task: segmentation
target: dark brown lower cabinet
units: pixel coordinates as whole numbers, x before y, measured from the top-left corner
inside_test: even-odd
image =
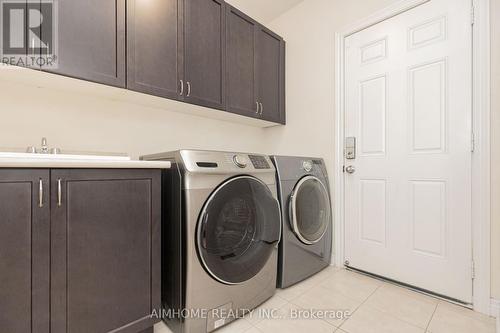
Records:
[[[116,170],[54,169],[50,170],[0,170],[0,312],[0,328],[8,327],[8,332],[46,332],[57,333],[109,332],[132,333],[146,331],[159,320],[151,317],[152,311],[160,308],[161,214],[160,170]],[[41,192],[43,199],[43,207],[38,206]],[[40,180],[43,186],[40,193]]]
[[[49,333],[49,274],[50,260],[49,255],[50,223],[49,194],[38,189],[49,189],[49,170],[24,170],[2,169],[0,173],[0,331],[12,333]]]

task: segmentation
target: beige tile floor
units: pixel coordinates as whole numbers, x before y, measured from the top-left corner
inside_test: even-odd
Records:
[[[332,267],[325,270],[303,282],[284,290],[278,290],[276,295],[249,316],[234,322],[220,329],[216,333],[273,333],[278,332],[301,333],[329,333],[333,332],[342,333],[496,333],[496,327],[494,319],[461,307],[353,272],[337,269]],[[346,318],[330,316],[331,312],[317,312],[325,310],[350,311]],[[162,323],[155,326],[155,333],[171,333]],[[271,312],[260,309],[275,309],[274,318],[267,318],[258,314]],[[292,314],[303,314],[302,318],[292,318]],[[315,310],[316,318],[306,316]],[[317,318],[323,314],[325,318]]]

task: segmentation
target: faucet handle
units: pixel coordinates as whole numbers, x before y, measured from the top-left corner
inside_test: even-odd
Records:
[[[27,153],[31,153],[33,154],[37,153],[37,151],[35,147],[33,146],[29,146],[26,151]]]
[[[44,136],[41,141],[41,145],[43,146],[47,146],[47,140]]]

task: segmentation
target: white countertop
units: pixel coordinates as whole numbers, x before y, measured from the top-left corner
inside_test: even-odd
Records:
[[[45,159],[41,158],[32,159],[28,158],[16,158],[2,157],[0,160],[0,168],[91,168],[122,169],[167,169],[171,167],[171,163],[167,161],[150,161],[128,160],[98,160],[76,159],[61,159],[49,158]]]

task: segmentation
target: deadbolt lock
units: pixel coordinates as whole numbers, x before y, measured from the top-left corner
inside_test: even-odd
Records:
[[[356,138],[354,137],[347,137],[345,140],[345,158],[349,160],[352,160],[356,158]]]

